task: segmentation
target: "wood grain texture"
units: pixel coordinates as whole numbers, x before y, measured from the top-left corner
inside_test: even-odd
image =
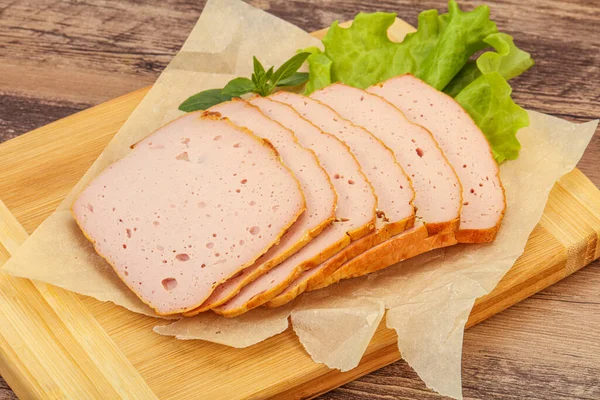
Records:
[[[196,20],[203,5],[202,1],[125,1],[79,2],[28,0],[0,5],[0,96],[0,142],[75,112],[152,83],[178,49]],[[469,398],[598,398],[599,355],[598,348],[598,291],[600,268],[597,262],[581,272],[501,314],[467,331],[465,338],[464,370],[465,394]],[[600,86],[597,77],[600,66],[599,37],[600,8],[592,1],[489,1],[493,16],[502,30],[514,35],[519,45],[532,53],[537,62],[535,69],[514,81],[515,99],[526,107],[576,121],[584,121],[597,117],[600,103]],[[415,23],[418,11],[431,7],[444,8],[443,1],[372,1],[258,0],[250,2],[307,30],[322,28],[335,19],[347,20],[357,11],[395,10],[409,22]],[[333,398],[439,398],[426,389],[406,364],[398,362],[323,396]],[[597,133],[579,166],[596,185],[600,185],[600,137]],[[30,230],[42,213],[23,223]],[[467,9],[481,2],[463,2]],[[59,140],[50,150],[60,151]],[[5,398],[0,382],[0,400]],[[583,321],[575,326],[571,321]]]
[[[155,399],[154,395],[145,381],[81,301],[78,295],[44,283],[11,277],[0,274],[0,319],[5,322],[0,339],[0,372],[7,373],[18,392],[29,398],[104,398]],[[27,233],[4,204],[0,200],[0,265],[4,264],[28,237]],[[23,318],[24,315],[35,315],[35,318]]]

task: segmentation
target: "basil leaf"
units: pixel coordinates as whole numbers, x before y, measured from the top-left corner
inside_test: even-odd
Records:
[[[265,72],[259,81],[259,83],[256,88],[255,93],[259,94],[264,97],[269,95],[272,88],[269,84],[268,82],[271,77],[272,77],[273,73],[273,67],[270,68]]]
[[[297,72],[288,78],[283,79],[278,82],[277,82],[276,86],[280,87],[283,86],[296,86],[304,83],[308,81],[309,77],[309,74],[304,72]]]
[[[190,97],[180,104],[179,110],[186,112],[191,112],[201,110],[206,110],[212,106],[232,99],[232,96],[222,94],[222,89],[210,89],[196,94]]]
[[[300,68],[307,58],[311,53],[307,52],[303,52],[295,55],[283,64],[276,70],[271,79],[275,86],[280,80],[286,79],[292,76]]]
[[[274,67],[271,67],[266,71],[258,59],[254,55],[253,60],[254,71],[250,79],[243,77],[239,77],[229,81],[223,89],[212,89],[201,92],[190,97],[183,102],[178,108],[182,111],[189,112],[207,109],[215,105],[250,92],[258,94],[262,96],[267,96],[271,93],[275,86],[293,86],[301,84],[308,80],[308,74],[296,72],[311,53],[307,52],[303,52],[293,56],[274,72]]]
[[[260,79],[265,72],[265,70],[261,63],[260,62],[256,57],[257,56],[253,56],[253,62],[254,72],[258,80],[259,79]]]
[[[264,87],[271,78],[273,74],[273,67],[270,67],[263,75],[259,81],[258,89],[263,89]]]
[[[256,87],[254,83],[249,78],[238,77],[228,82],[226,86],[223,89],[221,93],[227,96],[238,97],[242,95],[253,91]]]
[[[265,74],[265,82],[270,80],[272,78],[273,74],[273,67],[270,67]]]
[[[308,52],[312,54],[318,54],[322,53],[322,50],[315,46],[311,46],[306,48],[297,50],[297,53]]]

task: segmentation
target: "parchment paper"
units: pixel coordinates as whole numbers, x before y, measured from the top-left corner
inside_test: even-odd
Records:
[[[464,327],[475,299],[490,292],[522,252],[528,237],[540,218],[554,182],[575,166],[596,129],[597,121],[578,125],[530,111],[531,126],[518,132],[523,147],[520,158],[501,165],[501,174],[507,197],[507,212],[496,242],[488,245],[462,245],[429,253],[369,276],[346,281],[328,288],[304,295],[296,302],[280,309],[257,309],[237,319],[226,319],[210,313],[155,328],[158,333],[184,339],[202,339],[236,347],[246,347],[286,330],[290,314],[294,330],[313,360],[344,371],[357,366],[387,308],[386,325],[398,331],[398,349],[429,387],[445,395],[461,398],[461,358]],[[107,165],[127,154],[130,145],[179,115],[178,104],[190,95],[201,90],[222,86],[232,77],[250,75],[252,55],[256,55],[267,65],[280,64],[299,48],[321,44],[315,38],[287,23],[237,0],[213,0],[208,2],[200,19],[180,52],[161,75],[152,89],[98,159],[57,210],[33,234],[3,269],[10,274],[46,282],[148,315],[155,315],[125,287],[79,232],[68,211],[77,193]]]

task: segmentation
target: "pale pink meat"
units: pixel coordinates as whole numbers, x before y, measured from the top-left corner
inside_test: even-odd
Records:
[[[370,184],[362,172],[358,163],[347,146],[333,136],[322,132],[314,125],[303,118],[289,106],[263,97],[254,97],[249,101],[269,117],[285,126],[293,131],[302,145],[314,151],[330,177],[338,195],[338,202],[336,212],[336,222],[327,228],[304,248],[282,263],[243,288],[237,296],[213,310],[226,316],[234,316],[265,303],[286,287],[290,280],[295,278],[302,270],[310,268],[324,261],[349,244],[349,235],[353,239],[358,239],[374,229],[375,213],[377,199]]]
[[[210,111],[217,112],[239,126],[248,128],[256,135],[269,141],[275,148],[281,157],[283,162],[288,166],[298,179],[306,200],[306,210],[286,233],[278,244],[274,246],[251,266],[244,269],[240,275],[234,277],[219,285],[211,295],[194,313],[206,310],[219,305],[231,298],[245,285],[286,259],[304,246],[333,220],[335,214],[336,194],[328,176],[321,166],[314,152],[303,147],[297,141],[293,132],[267,117],[257,108],[241,100],[237,100],[224,103],[211,107]]]
[[[96,251],[112,265],[119,276],[142,300],[161,314],[172,314],[190,310],[200,305],[217,285],[251,264],[272,246],[305,209],[305,201],[299,183],[271,148],[259,138],[214,115],[203,116],[198,112],[180,118],[161,128],[136,145],[129,155],[111,165],[87,186],[73,203],[72,210],[76,220],[86,235],[95,245]]]
[[[356,88],[341,84],[334,84],[313,93],[311,97],[330,106],[343,117],[367,129],[393,150],[397,160],[411,179],[415,193],[415,204],[418,216],[422,217],[426,224],[433,224],[437,226],[436,231],[451,230],[457,226],[461,205],[461,185],[455,172],[432,136],[425,128],[410,121],[394,106],[380,97]]]
[[[414,215],[414,208],[412,204],[414,193],[410,182],[400,165],[396,161],[394,153],[372,134],[362,127],[355,125],[343,118],[329,107],[314,99],[290,92],[281,91],[269,96],[274,100],[290,105],[305,118],[312,122],[325,132],[332,134],[348,145],[360,164],[363,171],[373,186],[378,199],[378,207],[379,215],[382,225],[393,223],[407,219]]]
[[[266,98],[257,96],[251,99],[250,103],[256,106],[266,115],[294,132],[300,144],[305,147],[314,151],[329,176],[338,196],[336,215],[337,220],[346,222],[350,236],[354,236],[354,231],[361,232],[367,226],[373,222],[377,203],[377,199],[372,186],[363,173],[359,164],[346,145],[334,136],[323,132],[317,127],[302,117],[289,106]],[[364,233],[358,233],[360,237]]]
[[[493,157],[489,144],[481,131],[466,112],[454,99],[430,86],[412,75],[403,75],[370,87],[368,91],[381,96],[396,106],[412,121],[429,129],[436,139],[457,173],[463,185],[463,205],[461,213],[460,230],[487,230],[496,228],[500,224],[505,208],[505,201],[503,189],[498,174],[498,166]]]
[[[289,285],[278,285],[281,282],[291,281],[299,275],[294,273],[297,266],[310,260],[318,265],[326,259],[319,256],[326,247],[346,236],[345,227],[339,223],[335,223],[324,230],[322,234],[318,236],[299,252],[289,258],[281,264],[265,273],[249,284],[243,287],[239,293],[225,304],[215,308],[215,311],[226,316],[234,316],[239,314],[237,310],[244,311],[262,305],[285,289]],[[276,292],[266,298],[260,300],[253,304],[249,304],[250,301],[277,286],[279,286]],[[307,272],[312,271],[309,268]],[[293,275],[292,279],[289,278]]]

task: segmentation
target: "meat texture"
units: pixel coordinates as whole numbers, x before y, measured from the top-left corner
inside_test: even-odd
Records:
[[[278,244],[274,246],[251,266],[246,268],[236,276],[219,285],[207,300],[197,309],[187,313],[187,317],[223,304],[239,292],[241,288],[251,282],[289,257],[306,245],[334,220],[337,197],[335,191],[327,174],[321,166],[314,152],[301,146],[298,142],[293,132],[267,117],[257,108],[242,100],[237,99],[214,106],[209,111],[218,112],[240,127],[248,128],[256,135],[267,140],[273,145],[285,164],[290,168],[299,181],[306,200],[306,210],[283,236]]]
[[[324,104],[314,99],[290,92],[281,91],[269,96],[273,100],[278,101],[289,105],[302,116],[317,126],[323,131],[332,135],[347,144],[359,163],[363,171],[373,186],[378,199],[378,230],[389,230],[390,234],[394,235],[405,230],[414,220],[415,210],[413,205],[414,193],[410,180],[397,162],[393,153],[384,143],[364,128],[355,125],[343,118],[332,109]]]
[[[304,292],[324,288],[343,279],[362,276],[423,253],[458,243],[493,242],[507,206],[497,164],[484,134],[454,99],[409,74],[395,77],[364,90],[337,83],[317,91],[309,97],[282,91],[265,98],[237,99],[212,107],[210,112],[189,114],[168,124],[137,144],[128,156],[110,166],[83,191],[71,207],[76,220],[97,251],[111,264],[119,276],[144,302],[163,315],[182,313],[187,317],[209,309],[227,317],[235,317],[263,304],[273,308],[286,304]]]
[[[268,143],[213,113],[191,113],[164,126],[137,144],[129,155],[109,166],[83,190],[72,205],[72,212],[79,226],[93,244],[97,253],[107,260],[119,276],[139,298],[163,316],[191,310],[199,306],[217,286],[251,264],[277,242],[305,209],[305,200],[298,181]]]
[[[213,309],[217,313],[230,317],[236,316],[261,305],[275,297],[305,270],[315,267],[342,250],[353,240],[357,240],[375,230],[377,200],[373,188],[361,170],[359,164],[346,145],[333,136],[323,132],[314,125],[302,117],[289,106],[266,98],[254,97],[249,102],[256,106],[266,115],[294,132],[301,145],[314,151],[331,179],[338,196],[338,202],[336,212],[336,221],[300,251],[285,261],[242,288],[238,294],[226,303]]]
[[[439,243],[439,239],[423,240],[423,232],[436,237],[445,237],[449,234],[450,239],[442,241],[446,246],[454,243],[454,234],[459,226],[459,215],[461,207],[461,184],[454,170],[431,134],[421,126],[411,122],[394,106],[378,96],[366,92],[362,90],[341,84],[335,84],[313,93],[311,97],[331,107],[343,117],[368,130],[394,151],[396,158],[412,180],[418,216],[424,221],[425,225],[404,234],[379,237],[375,234],[362,241],[370,241],[369,246],[363,246],[356,242],[343,252],[336,255],[322,264],[300,275],[281,293],[269,302],[270,307],[280,306],[292,300],[303,292],[317,289],[338,281],[348,274],[355,275],[368,273],[382,268],[380,264],[372,262],[373,258],[389,259],[382,251],[394,250],[396,255],[404,257],[413,256],[432,249]]]
[[[414,225],[415,211],[413,206],[414,192],[410,180],[397,162],[392,151],[380,140],[364,128],[355,125],[343,118],[329,107],[318,101],[301,95],[282,91],[270,96],[271,99],[290,105],[305,118],[312,122],[324,131],[337,137],[346,143],[359,162],[362,169],[373,185],[378,198],[378,216],[376,232],[355,241],[350,246],[318,266],[304,272],[290,284],[283,294],[289,296],[292,291],[295,296],[314,287],[319,287],[320,283],[346,262],[391,237]]]
[[[408,74],[392,78],[382,83],[372,86],[368,91],[381,96],[401,110],[410,120],[425,127],[432,133],[456,171],[463,186],[463,201],[461,215],[460,228],[456,235],[458,242],[476,243],[493,241],[500,225],[506,205],[503,187],[500,180],[498,166],[494,159],[489,143],[480,129],[462,107],[451,97],[437,90],[414,76]]]
[[[394,151],[397,160],[412,180],[415,196],[415,205],[418,211],[417,215],[423,218],[430,234],[457,230],[461,205],[461,185],[456,174],[430,132],[418,125],[411,122],[395,107],[380,97],[352,87],[341,84],[334,84],[313,93],[312,97],[330,106],[342,116],[370,131]]]

